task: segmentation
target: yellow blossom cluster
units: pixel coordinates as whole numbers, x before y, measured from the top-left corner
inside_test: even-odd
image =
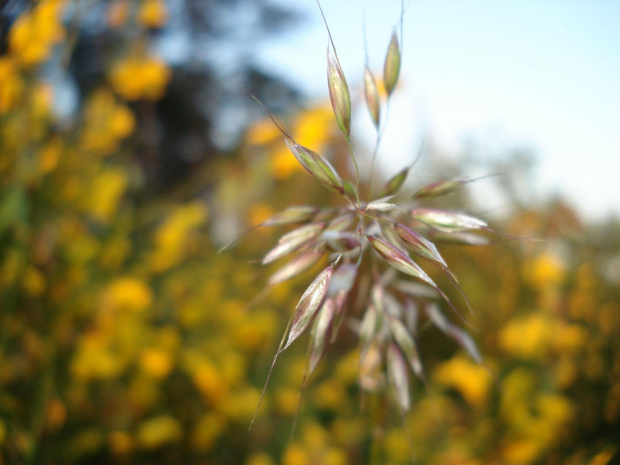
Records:
[[[135,56],[129,56],[117,62],[112,68],[110,72],[110,81],[113,87],[121,97],[129,101],[141,99],[150,100],[158,100],[163,96],[166,87],[171,77],[171,71],[164,62],[153,57]]]
[[[64,39],[65,33],[62,23],[62,13],[68,2],[61,0],[41,0],[36,2],[34,8],[30,11],[20,15],[10,30],[9,41],[10,54],[17,59],[20,64],[27,68],[39,64],[48,58],[52,51],[52,47]]]

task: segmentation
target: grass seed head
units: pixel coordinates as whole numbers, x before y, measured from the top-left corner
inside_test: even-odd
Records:
[[[366,103],[372,120],[376,128],[378,129],[380,125],[381,105],[379,92],[374,77],[368,67],[366,66],[364,74],[364,90]]]
[[[378,196],[360,200],[360,191],[372,195],[372,161],[367,189],[359,190],[359,171],[351,144],[351,103],[349,89],[328,28],[327,73],[330,99],[335,119],[350,148],[356,171],[356,182],[342,178],[330,163],[319,154],[299,144],[272,119],[283,134],[290,150],[302,166],[324,187],[345,197],[347,204],[319,208],[314,206],[292,206],[271,217],[258,226],[298,225],[293,230],[283,235],[262,260],[264,265],[293,254],[292,259],[268,279],[268,286],[274,286],[306,271],[326,256],[333,261],[310,284],[299,301],[284,333],[267,378],[268,382],[278,356],[312,326],[309,359],[304,380],[314,371],[323,355],[327,344],[333,342],[341,327],[350,329],[357,334],[360,347],[359,380],[362,390],[382,390],[387,386],[394,391],[398,404],[403,412],[410,409],[408,370],[425,380],[416,342],[420,313],[424,311],[428,320],[462,347],[478,363],[482,359],[470,335],[446,318],[437,304],[440,300],[461,315],[445,293],[418,264],[417,260],[423,259],[440,268],[469,304],[455,277],[434,244],[435,240],[449,240],[468,245],[479,245],[488,242],[486,236],[494,233],[483,220],[462,213],[421,207],[406,211],[393,200],[420,156],[386,182]],[[401,52],[398,36],[394,30],[385,59],[383,81],[389,99],[397,85],[401,67]],[[364,71],[364,88],[366,103],[376,130],[376,152],[383,132],[379,130],[381,118],[381,101],[374,78],[367,65]],[[476,180],[465,178],[425,185],[412,197],[416,200],[441,196]],[[362,309],[360,318],[352,318],[346,313],[352,309]],[[372,261],[371,266],[362,265],[364,261]],[[378,254],[366,253],[374,249]]]
[[[396,30],[394,30],[388,48],[384,64],[384,84],[388,97],[392,94],[397,84],[400,72],[401,62],[401,57],[399,44]]]
[[[347,138],[351,135],[351,106],[349,90],[347,82],[337,57],[331,51],[329,45],[327,51],[328,69],[327,76],[330,99],[336,121],[340,129]]]
[[[343,194],[345,190],[342,179],[330,163],[318,154],[307,148],[286,139],[286,142],[290,150],[304,168],[324,186],[330,190]]]

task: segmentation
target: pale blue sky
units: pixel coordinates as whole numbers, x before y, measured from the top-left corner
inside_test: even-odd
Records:
[[[537,156],[536,175],[532,181],[536,193],[561,192],[587,216],[595,218],[613,212],[620,217],[620,21],[620,1],[522,0],[411,0],[405,15],[402,82],[404,86],[390,117],[392,139],[402,139],[386,147],[385,157],[396,158],[417,141],[422,132],[428,131],[435,142],[447,151],[457,153],[467,139],[488,140],[500,147],[532,146]],[[392,29],[400,14],[400,0],[323,0],[322,4],[350,85],[359,85],[364,62],[362,29],[365,11],[371,68],[379,72]],[[276,68],[315,97],[327,97],[325,63],[326,33],[314,0],[297,0],[294,6],[307,15],[307,21],[286,35],[276,37],[265,47],[261,62],[271,69]]]

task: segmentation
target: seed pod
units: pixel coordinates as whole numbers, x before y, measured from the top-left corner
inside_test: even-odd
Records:
[[[406,246],[394,229],[391,225],[385,222],[381,222],[380,227],[381,233],[383,238],[387,240],[391,244],[404,251],[406,250]]]
[[[467,297],[459,285],[456,275],[450,270],[445,261],[436,248],[434,244],[406,226],[396,223],[392,225],[402,240],[404,241],[408,248],[414,252],[415,254],[440,267],[453,283],[464,299],[470,311],[474,313]]]
[[[391,178],[385,185],[379,195],[383,197],[396,195],[400,189],[405,181],[411,166],[409,166],[404,168]]]
[[[429,241],[416,232],[404,225],[398,223],[394,223],[393,227],[405,244],[417,255],[439,266],[443,269],[447,269],[448,267],[446,263],[433,243]]]
[[[492,174],[474,178],[463,178],[436,182],[423,187],[416,192],[413,197],[414,199],[429,198],[435,198],[452,192],[462,187],[467,184],[475,182],[479,180],[498,175],[499,174]]]
[[[293,142],[286,140],[288,147],[303,167],[325,187],[340,194],[344,194],[344,188],[342,180],[336,171],[328,161],[313,151]]]
[[[444,232],[451,232],[458,231],[488,229],[487,223],[479,219],[462,213],[424,208],[418,208],[410,212],[413,218],[437,230]]]
[[[365,97],[371,118],[376,128],[378,129],[380,124],[380,98],[376,83],[374,78],[367,65],[364,74],[364,85]]]
[[[404,273],[415,277],[431,285],[436,289],[438,289],[436,285],[428,275],[403,251],[384,240],[374,236],[367,235],[368,240],[373,247],[390,266]]]
[[[390,96],[395,88],[398,81],[400,71],[401,61],[400,48],[396,31],[393,32],[387,52],[384,65],[384,84],[388,97]]]
[[[366,210],[371,211],[389,211],[399,208],[394,204],[387,202],[395,196],[391,195],[376,200],[371,202],[366,206]]]
[[[416,192],[413,197],[414,199],[429,198],[433,198],[441,196],[452,192],[458,189],[470,181],[457,179],[458,180],[441,181],[433,183],[423,187]]]
[[[289,263],[277,271],[269,278],[268,283],[269,286],[274,286],[298,275],[310,268],[323,256],[323,252],[319,251],[311,251],[298,256]]]
[[[300,300],[290,321],[290,327],[286,343],[279,352],[284,350],[301,335],[312,321],[323,304],[325,300],[330,281],[335,268],[340,260],[340,256],[339,258],[326,268],[319,274],[305,291]]]
[[[329,91],[331,103],[338,126],[347,138],[350,136],[351,126],[351,107],[349,89],[343,72],[337,57],[332,52],[329,45],[327,50],[328,70],[327,74]]]
[[[286,348],[303,333],[309,324],[311,324],[318,311],[325,301],[329,284],[335,268],[341,259],[340,255],[336,260],[319,274],[305,291],[296,307],[295,311],[288,324],[287,330],[281,340],[279,348],[274,357],[265,382],[262,393],[255,412],[250,424],[251,429],[265,394],[273,370],[279,356]]]
[[[325,226],[324,223],[312,223],[296,229],[284,235],[279,239],[278,244],[262,259],[262,264],[268,264],[288,254],[300,249],[303,246],[311,241],[319,235]]]

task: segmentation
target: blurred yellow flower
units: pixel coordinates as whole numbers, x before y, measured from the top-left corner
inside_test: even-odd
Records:
[[[310,461],[309,457],[307,453],[302,446],[298,443],[291,443],[286,448],[283,455],[281,465],[310,465]]]
[[[489,374],[482,366],[478,365],[464,356],[458,356],[443,363],[436,368],[433,375],[434,379],[439,383],[445,386],[454,388],[461,394],[466,401],[475,406],[480,407],[486,402],[491,384],[491,379]]]
[[[270,118],[263,118],[263,119],[252,125],[247,132],[246,139],[249,144],[256,145],[265,145],[280,139],[282,135]]]
[[[246,423],[250,421],[256,411],[260,398],[261,392],[252,387],[245,387],[230,393],[218,406],[218,410],[224,414],[228,418],[235,421]]]
[[[152,292],[149,286],[141,280],[134,277],[126,276],[118,278],[108,285],[104,293],[104,304],[107,308],[134,311],[140,311],[144,310],[150,306],[152,302],[153,296]]]
[[[328,437],[327,432],[322,426],[315,422],[309,422],[304,424],[302,432],[303,442],[309,450],[316,450],[322,448],[326,445],[328,441]]]
[[[286,179],[296,172],[304,169],[294,156],[286,146],[282,146],[277,148],[270,157],[270,166],[272,174],[276,179],[281,180]]]
[[[208,404],[213,405],[221,403],[228,393],[228,388],[224,383],[216,367],[209,360],[203,360],[193,371],[193,383],[198,390],[205,398]]]
[[[17,58],[26,68],[43,62],[51,53],[52,47],[64,38],[64,30],[60,21],[62,12],[66,2],[58,0],[40,0],[35,6],[31,12],[20,15],[9,32],[9,47],[11,54]]]
[[[163,271],[175,265],[181,261],[184,255],[187,245],[187,239],[189,234],[195,229],[205,223],[208,217],[206,207],[200,202],[192,202],[185,205],[177,207],[168,217],[164,222],[155,232],[154,238],[156,248],[152,257],[152,265],[155,271]]]
[[[17,65],[11,57],[3,56],[5,57],[0,57],[0,81],[2,84],[0,87],[0,113],[4,113],[17,107],[21,100],[25,85],[23,79],[19,73]]]
[[[295,139],[298,143],[314,151],[319,153],[323,151],[329,139],[333,126],[333,111],[330,105],[325,105],[307,110],[300,114],[293,130]]]
[[[96,333],[88,333],[80,338],[77,349],[71,362],[71,371],[74,377],[86,381],[94,379],[108,379],[113,378],[119,375],[123,368],[121,361],[117,355],[112,351],[103,335]]]
[[[120,141],[131,135],[135,126],[135,119],[133,114],[127,106],[119,102],[109,90],[99,89],[92,93],[86,104],[81,139],[81,144],[84,149],[96,151],[106,155],[118,149]]]
[[[536,359],[547,355],[554,342],[554,332],[557,326],[551,319],[539,313],[535,313],[512,321],[499,333],[499,345],[506,351],[514,355],[527,359]]]
[[[31,96],[31,107],[32,115],[36,118],[44,118],[48,117],[52,106],[54,95],[54,89],[50,84],[44,83],[39,83],[34,89]]]
[[[166,6],[163,0],[142,0],[138,14],[138,20],[141,25],[148,28],[160,28],[168,21],[168,14]]]
[[[94,218],[101,222],[106,223],[110,221],[117,211],[120,201],[125,193],[129,182],[127,174],[125,170],[119,167],[103,168],[94,178],[90,184],[86,195],[84,199],[85,207]]]
[[[248,223],[252,226],[260,224],[275,214],[274,210],[269,205],[262,203],[256,203],[251,206],[248,213]]]
[[[520,465],[533,464],[539,456],[540,452],[538,445],[534,442],[530,440],[521,440],[515,441],[507,445],[503,452],[503,457],[506,461],[507,464]]]
[[[550,253],[545,253],[536,258],[533,262],[525,266],[526,279],[534,287],[541,290],[546,288],[560,285],[564,280],[566,273],[565,265],[559,257]]]
[[[139,427],[137,433],[137,440],[140,446],[147,449],[156,449],[166,444],[179,441],[182,437],[183,431],[181,424],[176,419],[169,415],[161,415],[161,416],[153,418],[142,423]]]
[[[56,168],[59,162],[63,149],[63,143],[61,137],[53,137],[39,152],[39,168],[42,174],[48,174]]]
[[[140,366],[143,371],[154,378],[161,379],[166,377],[171,371],[173,367],[173,361],[169,354],[157,348],[147,348],[142,351],[140,358]]]
[[[539,313],[535,313],[512,321],[499,333],[499,345],[507,352],[524,359],[538,359],[545,358],[552,351],[563,353],[576,352],[583,347],[587,339],[585,330],[577,324],[568,324]]]
[[[135,117],[129,108],[124,105],[118,105],[110,116],[110,135],[120,140],[126,138],[133,132],[135,125]]]
[[[541,393],[536,400],[536,406],[540,415],[545,421],[545,423],[550,427],[547,429],[557,435],[557,429],[571,419],[573,415],[573,407],[570,401],[562,395],[553,393],[554,394]]]
[[[585,328],[577,324],[567,324],[561,323],[557,325],[557,329],[554,335],[555,343],[555,347],[559,352],[566,353],[574,353],[578,352],[586,345],[588,337]]]
[[[110,73],[110,81],[114,89],[125,99],[130,101],[142,99],[149,100],[157,100],[161,98],[171,77],[171,71],[165,63],[152,57],[133,56],[123,59],[114,65]]]
[[[227,423],[226,418],[218,413],[207,413],[200,418],[197,422],[192,433],[192,446],[199,451],[205,451],[210,449],[215,445],[217,440],[225,430],[226,424]]]

